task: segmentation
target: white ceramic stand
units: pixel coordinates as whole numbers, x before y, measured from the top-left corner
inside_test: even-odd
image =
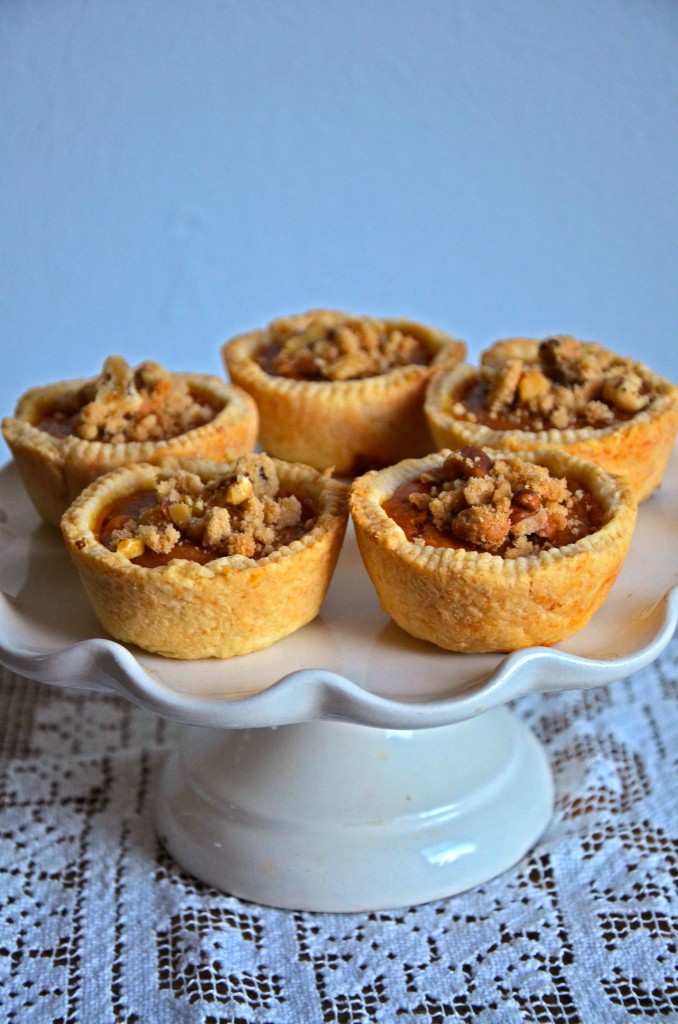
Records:
[[[642,505],[630,554],[604,606],[585,629],[554,648],[529,648],[507,656],[455,655],[414,640],[396,628],[381,611],[350,530],[320,618],[268,649],[228,661],[175,662],[128,648],[103,637],[57,532],[39,524],[11,465],[0,472],[0,663],[34,680],[118,694],[155,713],[185,724],[181,749],[171,756],[161,780],[156,812],[157,831],[175,858],[197,877],[235,895],[280,907],[331,911],[378,910],[438,899],[485,881],[516,863],[543,833],[552,807],[552,783],[543,752],[532,735],[504,706],[523,694],[606,685],[640,670],[662,653],[678,623],[678,451],[658,495]]]
[[[416,731],[376,729],[337,722],[319,721],[275,728],[235,730],[186,729],[181,748],[172,755],[162,776],[156,814],[157,832],[171,854],[189,872],[225,892],[276,907],[322,911],[356,911],[392,908],[434,900],[478,885],[510,867],[526,853],[545,829],[552,811],[552,780],[544,753],[528,729],[504,707],[479,717],[444,727]]]

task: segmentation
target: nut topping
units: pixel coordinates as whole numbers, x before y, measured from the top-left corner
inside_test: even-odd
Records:
[[[461,546],[511,558],[530,555],[549,547],[566,545],[599,528],[602,515],[591,495],[575,483],[552,475],[546,467],[520,458],[493,457],[483,449],[470,446],[450,454],[437,472],[429,470],[400,488],[384,505],[386,512],[399,523],[413,543],[440,546]]]
[[[381,320],[346,315],[341,321],[337,322],[336,315],[320,312],[302,327],[292,318],[281,318],[270,324],[267,343],[259,356],[260,363],[269,373],[294,379],[340,381],[360,379],[382,374],[396,367],[411,364],[428,365],[432,354],[423,340],[398,327]]]
[[[536,512],[542,507],[541,498],[537,492],[529,488],[523,488],[516,492],[512,502],[520,508],[530,512]]]
[[[446,460],[443,467],[443,472],[447,479],[453,479],[461,474],[466,478],[486,476],[491,469],[493,464],[491,457],[481,448],[474,446],[466,446],[457,452],[453,452]]]
[[[497,429],[561,430],[586,426],[600,428],[630,417],[646,408],[655,396],[652,387],[635,369],[632,360],[614,354],[595,343],[579,341],[571,336],[556,336],[537,342],[522,340],[497,342],[482,357],[479,379],[454,406],[455,416],[480,422]]]
[[[225,476],[204,483],[196,474],[183,470],[157,483],[157,493],[149,492],[144,507],[135,513],[117,509],[110,511],[102,523],[101,536],[105,545],[131,560],[147,554],[151,564],[161,564],[155,556],[171,556],[176,548],[178,556],[204,562],[221,556],[238,554],[254,558],[260,558],[299,537],[310,527],[301,502],[295,495],[280,495],[276,464],[265,454],[240,457]]]
[[[158,363],[147,361],[132,369],[120,355],[106,358],[101,374],[82,388],[77,405],[68,410],[56,410],[36,425],[59,436],[71,434],[84,440],[112,443],[156,441],[171,438],[205,424],[214,418],[217,409],[192,394],[185,380],[164,370]]]

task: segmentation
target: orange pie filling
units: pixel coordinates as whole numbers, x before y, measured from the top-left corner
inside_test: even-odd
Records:
[[[494,459],[480,447],[468,446],[449,455],[442,465],[401,484],[383,504],[384,511],[402,528],[408,541],[416,544],[487,552],[511,559],[570,544],[596,531],[604,521],[604,513],[590,492],[581,483],[552,475],[545,466],[517,459]]]
[[[405,326],[371,318],[351,316],[337,318],[336,314],[321,312],[303,324],[297,317],[280,318],[270,325],[265,343],[256,354],[256,360],[266,373],[295,380],[312,381],[341,381],[362,379],[381,375],[397,367],[412,365],[427,366],[435,355],[422,339],[409,332]]]
[[[185,471],[158,480],[153,490],[146,489],[118,498],[104,510],[94,531],[102,544],[140,566],[151,568],[167,564],[174,559],[182,559],[204,564],[223,556],[240,555],[257,560],[267,556],[279,548],[299,539],[313,528],[316,514],[311,501],[281,490],[275,462],[264,454],[240,457],[227,474],[205,481],[197,474]]]

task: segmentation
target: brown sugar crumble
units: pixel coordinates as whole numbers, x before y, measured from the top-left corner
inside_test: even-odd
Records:
[[[166,371],[158,363],[147,361],[132,369],[121,356],[109,356],[105,362],[101,374],[82,388],[74,408],[49,411],[36,426],[60,438],[73,435],[84,440],[112,443],[159,441],[177,436],[211,421],[218,411],[214,406],[192,394],[186,381]]]
[[[629,418],[647,407],[655,395],[635,367],[633,360],[614,354],[596,343],[580,341],[570,336],[554,336],[539,342],[514,341],[499,342],[484,354],[478,380],[454,403],[452,411],[455,416],[502,430],[519,429],[538,430],[588,427],[600,428]]]
[[[384,511],[401,526],[409,540],[416,544],[440,547],[455,547],[488,552],[511,560],[575,542],[602,526],[602,511],[589,492],[578,484],[552,475],[546,467],[518,458],[493,458],[482,448],[468,446],[449,455],[439,469],[426,472],[399,487],[393,496],[384,503]]]
[[[274,461],[266,454],[253,454],[240,457],[225,474],[205,482],[196,474],[182,469],[159,481],[155,490],[143,491],[116,501],[103,517],[98,531],[102,544],[139,564],[149,567],[168,563],[172,558],[183,558],[204,563],[218,557],[237,555],[258,559],[291,542],[310,530],[315,522],[312,508],[293,494],[281,494],[278,474]]]
[[[293,318],[280,318],[270,325],[266,344],[259,353],[258,360],[263,369],[272,375],[310,381],[342,381],[365,378],[383,374],[396,367],[408,365],[428,365],[433,355],[421,339],[396,326],[382,320],[348,316],[338,320],[336,315],[320,312],[303,327]]]

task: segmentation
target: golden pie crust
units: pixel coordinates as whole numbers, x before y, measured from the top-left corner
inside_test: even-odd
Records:
[[[634,361],[632,369],[655,394],[649,405],[626,420],[614,422],[608,426],[534,430],[516,429],[500,430],[456,416],[452,407],[479,377],[479,369],[464,363],[435,376],[428,389],[425,402],[425,413],[436,447],[456,448],[469,445],[512,451],[558,448],[600,465],[611,473],[624,475],[630,481],[639,502],[649,497],[659,486],[666,470],[678,431],[678,388],[642,363]],[[538,343],[535,339],[515,338],[495,343],[483,356],[483,362],[491,363],[494,357],[532,360]]]
[[[407,460],[386,469],[365,474],[352,484],[349,505],[362,558],[384,609],[404,631],[448,650],[469,653],[508,651],[535,645],[551,645],[584,627],[605,600],[627,554],[636,519],[636,500],[627,481],[579,458],[554,449],[519,453],[520,459],[546,466],[552,474],[577,481],[587,488],[605,514],[606,521],[600,529],[568,545],[513,559],[474,550],[437,547],[413,543],[381,506],[399,486],[423,472],[441,468],[450,451],[443,451],[418,460]],[[489,452],[495,458],[515,459],[516,453]]]
[[[92,605],[103,627],[116,639],[167,657],[180,659],[225,658],[262,649],[311,621],[318,613],[333,573],[344,536],[347,517],[347,486],[306,467],[275,461],[281,486],[285,491],[310,500],[317,512],[314,526],[301,538],[257,560],[240,555],[220,556],[205,564],[175,558],[167,564],[145,569],[101,544],[95,532],[103,514],[118,499],[153,487],[158,480],[175,477],[178,467],[156,467],[144,464],[121,468],[97,479],[82,492],[62,518],[61,531]],[[202,461],[180,463],[181,467],[208,481],[232,468]]]
[[[209,422],[165,440],[116,442],[88,441],[74,435],[61,438],[53,436],[35,425],[47,411],[65,406],[98,378],[73,380],[30,389],[19,399],[14,416],[2,420],[2,432],[14,458],[25,488],[38,513],[47,521],[58,527],[62,515],[77,495],[94,479],[115,468],[140,462],[157,463],[164,458],[201,458],[214,461],[224,461],[252,451],[256,441],[258,418],[255,404],[246,392],[214,376],[194,373],[172,373],[170,377],[187,383],[192,393],[200,396],[219,410]]]
[[[418,456],[431,450],[433,445],[423,412],[424,388],[437,370],[457,363],[465,355],[465,345],[441,331],[405,320],[383,320],[387,327],[407,332],[423,342],[433,355],[428,365],[404,365],[375,376],[358,379],[323,381],[298,380],[270,374],[263,369],[255,356],[268,344],[270,327],[236,336],[224,345],[222,353],[230,378],[252,395],[258,407],[260,419],[259,441],[264,450],[280,458],[306,463],[318,469],[333,467],[338,475],[350,476],[371,467],[388,465],[407,456]],[[341,325],[349,314],[321,309],[286,318],[303,329],[320,315],[331,325]]]

